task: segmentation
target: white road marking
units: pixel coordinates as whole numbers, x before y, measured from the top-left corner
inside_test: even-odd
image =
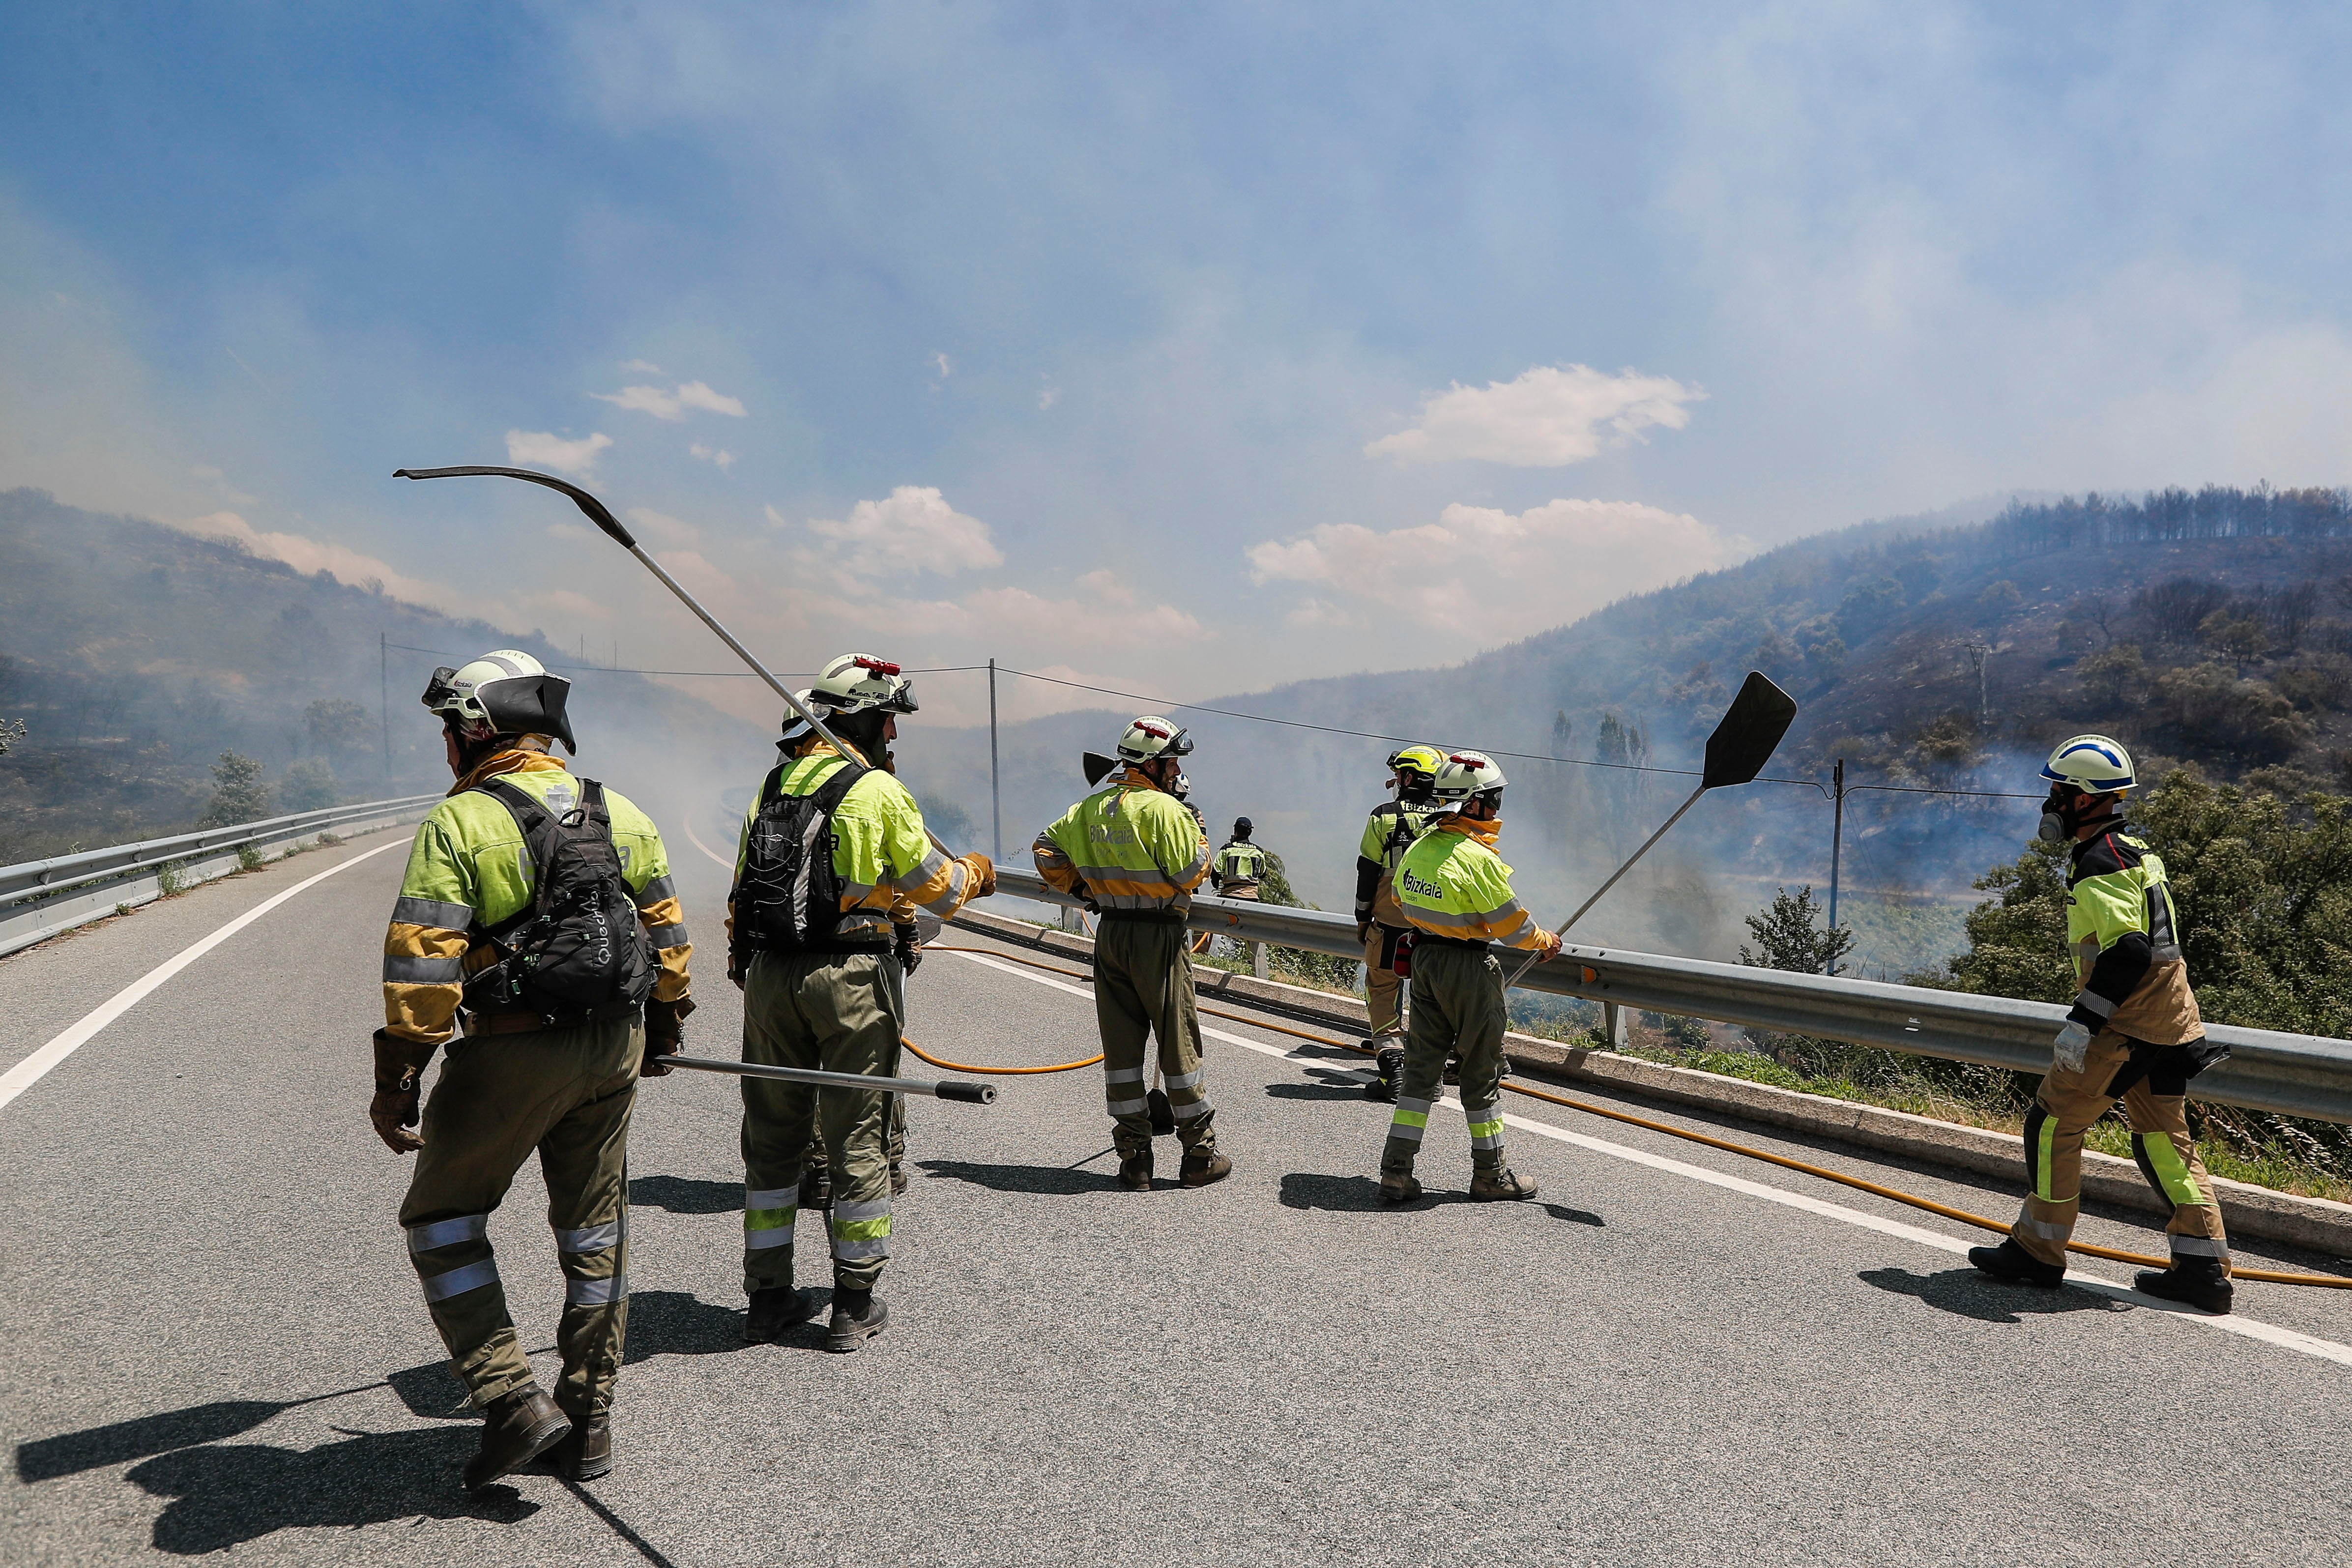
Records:
[[[693,811],[690,807],[683,816],[682,822],[688,837],[695,847],[731,876],[735,868],[733,858],[722,857],[705,844],[693,830]]]
[[[1574,1132],[1542,1121],[1506,1112],[1505,1124],[1600,1154],[1683,1177],[1956,1255],[1965,1256],[1970,1242],[1799,1193],[1684,1163],[1653,1152]],[[2235,1315],[2213,1317],[2145,1295],[2122,1285],[2076,1268],[2067,1271],[2068,1283],[2172,1318],[2352,1367],[2352,1347]],[[990,969],[1089,999],[1092,993],[1066,982],[1025,970],[990,956],[961,952],[957,954]],[[1279,1059],[1295,1059],[1302,1051],[1268,1045],[1204,1026],[1202,1034]],[[1443,1099],[1438,1103],[1459,1110],[1459,1100]]]
[[[309,888],[382,853],[409,847],[406,840],[397,840],[360,853],[277,894],[200,940],[128,986],[0,1076],[0,1109],[7,1105],[98,1033],[178,973],[234,935]]]

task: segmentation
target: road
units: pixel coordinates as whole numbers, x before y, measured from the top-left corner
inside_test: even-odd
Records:
[[[792,1563],[2340,1563],[2352,1533],[2352,1305],[2339,1294],[2248,1285],[2227,1324],[2158,1310],[2112,1289],[2028,1293],[1980,1281],[1957,1254],[1979,1237],[1931,1215],[1655,1134],[1521,1100],[1509,1133],[1512,1163],[1544,1186],[1535,1204],[1470,1205],[1460,1117],[1433,1117],[1421,1205],[1385,1210],[1371,1180],[1386,1116],[1357,1093],[1355,1058],[1219,1020],[1211,1083],[1234,1176],[1198,1193],[1175,1187],[1172,1141],[1152,1194],[1117,1190],[1097,1072],[1000,1081],[992,1109],[917,1101],[889,1273],[893,1327],[858,1355],[741,1342],[734,1086],[685,1073],[644,1087],[632,1149],[634,1300],[612,1477],[582,1489],[538,1473],[467,1500],[454,1480],[477,1433],[442,1363],[394,1220],[406,1171],[365,1124],[377,956],[402,856],[373,837],[224,882],[0,963],[0,1068],[20,1062],[144,973],[301,879],[356,860],[221,941],[0,1107],[0,1426],[15,1462],[0,1479],[0,1562],[85,1564],[231,1550],[249,1562]],[[936,952],[911,983],[914,1037],[956,1058],[1008,1065],[1068,1059],[1093,1048],[1084,985],[983,955]],[[549,1345],[562,1291],[530,1171],[490,1227],[530,1345]],[[673,848],[705,961],[691,1048],[724,1054],[740,1022],[716,959],[721,876],[678,834]],[[2012,1192],[1742,1130],[1740,1136],[1985,1212],[2004,1212]],[[2156,1246],[2135,1222],[2095,1215],[2086,1239]]]

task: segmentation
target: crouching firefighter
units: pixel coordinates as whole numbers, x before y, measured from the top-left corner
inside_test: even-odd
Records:
[[[479,1452],[465,1466],[464,1486],[476,1489],[552,1447],[564,1475],[589,1479],[611,1468],[609,1409],[622,1357],[626,1313],[626,1142],[636,1081],[647,1055],[676,1050],[687,1013],[690,946],[656,825],[621,795],[572,773],[549,752],[551,740],[576,750],[564,710],[569,686],[526,654],[505,649],[434,674],[423,701],[442,721],[454,787],[419,826],[386,938],[383,976],[387,1025],[375,1035],[376,1089],[370,1118],[386,1145],[418,1158],[399,1216],[431,1315],[473,1400],[487,1415]],[[562,1371],[552,1398],[539,1387],[517,1339],[486,1227],[520,1165],[538,1152],[566,1296],[558,1335]],[[418,1121],[419,1079],[436,1050],[446,1047],[441,1071]]]
[[[905,1018],[902,959],[894,952],[893,903],[904,899],[944,920],[971,899],[994,892],[994,867],[982,854],[951,859],[932,847],[917,802],[892,773],[897,719],[919,707],[898,665],[860,654],[835,658],[803,698],[848,749],[846,756],[792,718],[778,747],[783,757],[763,780],[747,814],[730,902],[730,977],[744,989],[744,1061],[875,1077],[896,1076]],[[886,1144],[892,1095],[749,1079],[743,1080],[745,1338],[775,1341],[816,1311],[815,1295],[794,1289],[794,1248],[804,1159],[814,1126],[826,1158],[833,1291],[825,1349],[851,1352],[887,1324],[887,1307],[873,1292],[891,1250],[892,1192]]]
[[[1447,754],[1433,779],[1433,819],[1399,861],[1393,883],[1398,908],[1412,928],[1410,1025],[1391,1120],[1381,1163],[1381,1195],[1391,1204],[1411,1201],[1423,1192],[1412,1170],[1449,1052],[1460,1056],[1460,1095],[1471,1138],[1474,1200],[1532,1198],[1538,1188],[1512,1173],[1506,1164],[1499,1100],[1507,1017],[1501,966],[1489,952],[1494,943],[1549,956],[1559,949],[1559,938],[1538,925],[1512,891],[1511,868],[1496,855],[1505,778],[1500,767],[1482,752]]]
[[[1364,1086],[1367,1099],[1392,1103],[1402,1058],[1403,1016],[1401,1003],[1405,983],[1395,968],[1399,942],[1410,928],[1394,895],[1394,876],[1405,852],[1421,836],[1433,812],[1432,791],[1444,755],[1433,746],[1415,744],[1401,749],[1387,759],[1394,797],[1371,810],[1360,843],[1355,904],[1357,932],[1366,970],[1366,1002],[1370,1032],[1362,1046],[1375,1054],[1375,1077]]]
[[[2079,1213],[2082,1152],[2086,1131],[2119,1098],[2125,1104],[2137,1163],[2147,1180],[2170,1206],[2168,1269],[2137,1274],[2138,1290],[2221,1314],[2231,1310],[2230,1251],[2214,1187],[2195,1146],[2185,1115],[2187,1085],[2228,1051],[2207,1042],[2179,941],[2177,919],[2162,860],[2125,825],[2122,798],[2136,784],[2131,758],[2119,742],[2095,733],[2071,738],[2054,750],[2041,773],[2052,784],[2038,835],[2047,842],[2073,841],[2067,883],[2067,939],[2081,986],[2053,1046],[2053,1063],[2025,1122],[2024,1145],[2030,1190],[2008,1241],[1969,1251],[1971,1264],[1998,1278],[2047,1287],[2063,1281],[2066,1247]]]
[[[1162,718],[1144,715],[1129,725],[1116,750],[1121,767],[1036,837],[1032,850],[1040,876],[1057,891],[1082,899],[1100,918],[1095,957],[1097,1014],[1121,1186],[1139,1192],[1152,1188],[1152,1123],[1146,1084],[1146,1044],[1156,1036],[1159,1065],[1183,1155],[1180,1179],[1185,1187],[1205,1186],[1229,1174],[1233,1163],[1217,1150],[1185,927],[1193,892],[1209,872],[1210,850],[1201,822],[1171,793],[1192,745],[1183,730]]]

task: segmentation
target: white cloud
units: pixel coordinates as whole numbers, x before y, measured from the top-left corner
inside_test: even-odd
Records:
[[[949,355],[944,353],[937,353],[931,359],[938,375],[942,382],[953,374],[953,366]]]
[[[747,416],[746,407],[739,399],[715,391],[703,382],[680,383],[668,392],[651,384],[629,385],[614,394],[593,394],[589,395],[627,410],[646,413],[664,422],[682,422],[688,410],[700,410],[738,417]]]
[[[1040,390],[1037,405],[1040,411],[1049,410],[1057,403],[1061,395],[1060,388],[1049,384]]]
[[[669,546],[677,548],[700,548],[704,542],[700,530],[678,519],[648,509],[637,508],[629,510],[627,516],[642,530]]]
[[[658,365],[641,359],[633,359],[623,363],[620,368],[625,372],[657,375],[665,374]]]
[[[505,434],[509,462],[515,466],[550,468],[559,473],[585,475],[593,471],[598,454],[614,445],[612,438],[597,432],[583,439],[570,440],[551,433],[511,429]]]
[[[1381,532],[1356,524],[1325,524],[1292,540],[1263,542],[1246,551],[1255,582],[1293,581],[1322,585],[1348,598],[1402,613],[1410,626],[1487,647],[1561,625],[1618,598],[1728,564],[1749,552],[1748,541],[1723,534],[1695,518],[1633,502],[1557,500],[1518,514],[1458,503],[1446,508],[1436,523]],[[1292,614],[1294,625],[1329,627],[1346,625],[1341,610],[1311,598]]]
[[[1149,604],[1114,573],[1106,569],[1087,574],[1077,581],[1078,595],[1069,599],[1053,599],[1017,586],[985,589],[971,595],[953,608],[962,622],[955,629],[976,641],[992,645],[1004,643],[1097,650],[1162,647],[1204,640],[1210,635],[1192,615],[1167,603]]]
[[[836,545],[820,558],[836,571],[865,578],[897,571],[922,571],[942,574],[999,566],[1004,562],[985,522],[954,510],[936,487],[898,486],[887,500],[857,501],[846,520],[815,520],[808,525],[810,532]],[[771,508],[770,519],[781,524],[781,517]]]
[[[737,459],[731,452],[722,449],[717,449],[700,443],[694,443],[689,447],[690,454],[697,458],[711,462],[722,471],[730,470]]]
[[[1612,377],[1583,364],[1532,367],[1513,381],[1475,388],[1456,384],[1423,400],[1417,426],[1371,442],[1362,449],[1369,456],[1393,456],[1405,462],[1480,459],[1523,467],[1559,467],[1587,460],[1608,446],[1622,446],[1650,426],[1681,429],[1688,423],[1687,404],[1704,399],[1706,393],[1667,377],[1643,374],[1629,368]]]

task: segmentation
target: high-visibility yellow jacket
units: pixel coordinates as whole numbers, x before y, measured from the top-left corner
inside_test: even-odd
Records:
[[[1493,849],[1500,823],[1467,821],[1451,815],[1433,822],[1402,856],[1395,876],[1395,899],[1404,918],[1416,931],[1456,941],[1498,942],[1513,948],[1549,951],[1558,946],[1557,939],[1538,924],[1514,894],[1510,869]]]
[[[1398,929],[1407,923],[1393,893],[1394,874],[1407,849],[1422,836],[1430,818],[1429,808],[1389,800],[1370,812],[1360,844],[1355,915],[1360,925],[1371,921]]]
[[[534,870],[530,852],[515,818],[501,802],[471,787],[488,777],[501,776],[559,815],[578,804],[580,784],[557,759],[541,752],[518,748],[489,758],[461,780],[419,826],[385,940],[383,981],[388,1033],[435,1045],[451,1037],[466,978],[499,961],[495,944],[469,937],[469,929],[493,927],[520,912],[532,899]],[[604,797],[625,883],[659,961],[654,995],[674,1001],[688,994],[691,946],[660,837],[649,816],[617,792],[607,788]]]
[[[1032,849],[1040,876],[1058,891],[1088,895],[1105,910],[1190,910],[1192,892],[1209,873],[1210,852],[1205,832],[1186,806],[1131,769],[1120,769],[1097,792],[1083,799],[1038,836]]]
[[[905,786],[890,773],[872,768],[847,789],[833,816],[833,867],[842,884],[840,938],[848,941],[889,941],[894,908],[911,924],[911,902],[945,920],[969,900],[981,886],[977,870],[964,859],[948,858],[931,845],[919,805]],[[814,794],[845,763],[840,752],[819,739],[804,742],[778,784],[782,794],[796,797]],[[739,843],[735,874],[739,884],[760,802],[755,791]],[[732,935],[734,899],[730,890],[728,926]]]
[[[2154,1045],[2179,1045],[2203,1038],[2201,1019],[2177,935],[2177,918],[2162,858],[2120,824],[2075,845],[2072,852],[2066,900],[2069,946],[2081,986],[2069,1016],[2095,1032],[2105,1026]]]
[[[1236,839],[1229,842],[1217,851],[1211,863],[1213,884],[1221,892],[1229,887],[1244,889],[1255,889],[1263,875],[1267,857],[1266,852],[1248,841]]]

